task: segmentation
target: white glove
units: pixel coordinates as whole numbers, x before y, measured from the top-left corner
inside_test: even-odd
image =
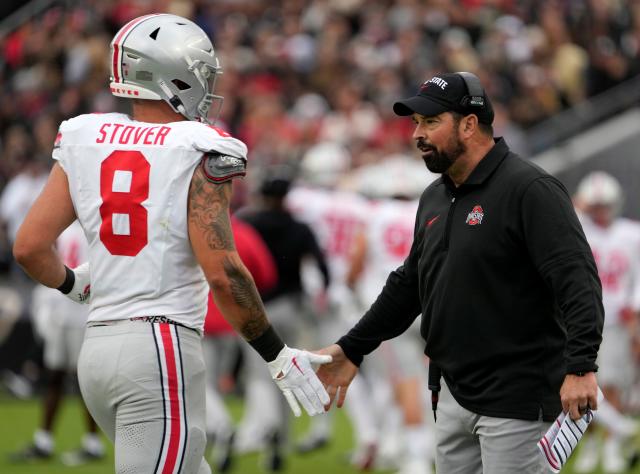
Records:
[[[72,270],[75,276],[75,282],[70,292],[64,295],[73,301],[82,304],[88,304],[90,300],[90,273],[89,262],[85,262]]]
[[[325,405],[329,404],[330,398],[324,387],[315,374],[315,370],[321,365],[332,361],[332,356],[315,354],[306,351],[290,348],[285,345],[276,358],[267,364],[272,377],[284,395],[296,417],[301,415],[300,403],[310,416],[323,413]]]

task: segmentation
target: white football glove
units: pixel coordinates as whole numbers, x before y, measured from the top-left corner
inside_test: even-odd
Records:
[[[89,262],[85,262],[72,270],[75,276],[75,281],[71,290],[66,296],[73,301],[82,304],[88,304],[90,300],[90,273]]]
[[[329,404],[330,398],[324,387],[316,375],[315,370],[321,365],[332,361],[332,357],[328,355],[321,355],[285,346],[278,355],[276,359],[267,364],[272,377],[284,395],[296,417],[301,415],[300,403],[310,416],[323,413],[325,405]]]

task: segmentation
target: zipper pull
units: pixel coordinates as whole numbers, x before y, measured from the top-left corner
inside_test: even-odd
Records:
[[[451,203],[454,203],[456,198],[457,197],[453,197],[451,201]]]

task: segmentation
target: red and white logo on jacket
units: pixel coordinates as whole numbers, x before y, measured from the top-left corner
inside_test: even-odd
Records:
[[[475,205],[472,210],[468,215],[466,221],[467,225],[477,225],[481,224],[484,216],[483,208],[479,205]]]

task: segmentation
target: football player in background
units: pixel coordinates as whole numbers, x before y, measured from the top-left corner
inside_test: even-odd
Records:
[[[19,172],[9,180],[0,195],[0,251],[8,247],[10,257],[10,250],[14,243],[17,231],[37,195],[45,185],[47,178],[47,169],[44,163],[23,150],[19,151],[22,147],[18,146],[12,152],[21,157],[23,164]],[[22,308],[30,298],[34,287],[33,283],[15,263],[11,258],[9,264],[11,279],[11,288],[3,292],[3,298],[9,311],[4,313],[0,320],[0,342],[11,333],[18,318],[13,316],[19,316]],[[14,396],[24,399],[31,397],[38,372],[40,347],[33,339],[23,351],[23,360],[20,365],[12,369],[6,369],[2,375],[4,384]],[[11,127],[8,139],[15,146],[19,142],[28,140],[24,137],[25,132],[22,126],[16,125]],[[15,304],[16,300],[15,295],[19,298],[20,311],[16,314],[12,309],[16,308]],[[21,136],[21,140],[15,140],[15,136]]]
[[[327,292],[328,301],[317,297],[317,326],[314,332],[317,338],[316,346],[332,342],[350,326],[355,309],[353,295],[346,282],[351,252],[357,235],[363,230],[370,208],[367,199],[356,193],[340,189],[340,185],[351,166],[351,155],[345,147],[336,142],[327,141],[318,143],[307,150],[300,163],[300,184],[293,186],[286,198],[286,204],[296,218],[310,226],[317,234],[318,240],[327,260],[331,277],[331,283]],[[351,463],[362,469],[369,469],[373,464],[377,448],[377,436],[372,404],[366,385],[357,376],[350,388],[346,409],[354,430],[356,448]],[[333,413],[329,413],[313,418],[309,431],[296,446],[299,453],[306,453],[325,446],[330,438]],[[304,274],[305,285],[312,294],[320,285],[315,282],[314,273],[305,269]],[[317,295],[325,295],[320,290]]]
[[[68,374],[76,374],[79,354],[84,336],[88,313],[87,306],[76,304],[58,292],[39,284],[33,291],[32,302],[32,315],[36,331],[43,341],[44,347],[43,363],[48,372],[45,396],[42,401],[43,412],[40,426],[34,433],[33,442],[23,450],[10,456],[13,462],[20,462],[51,458],[55,450],[53,430],[63,396],[65,379]],[[62,454],[61,459],[65,465],[73,466],[100,459],[104,456],[104,448],[98,433],[97,426],[90,414],[86,411],[87,431],[83,437],[80,449]],[[88,258],[87,244],[80,224],[76,221],[61,234],[56,243],[57,250],[65,264],[70,267],[76,267]]]
[[[264,301],[272,323],[278,332],[289,340],[301,342],[305,316],[309,311],[309,303],[302,284],[301,271],[305,260],[316,267],[322,277],[323,293],[330,284],[330,277],[325,256],[319,246],[314,233],[308,225],[294,218],[283,204],[292,182],[292,170],[285,166],[275,166],[266,171],[260,183],[258,201],[255,205],[238,212],[238,216],[253,227],[261,237],[272,256],[277,269],[278,279],[276,285],[264,294]],[[267,470],[280,471],[284,465],[284,454],[289,440],[290,420],[281,396],[274,388],[262,363],[248,345],[243,344],[246,373],[245,394],[245,410],[238,429],[238,450],[243,451],[267,448],[265,463]]]
[[[212,291],[217,305],[230,323],[267,362],[271,374],[297,416],[301,413],[299,402],[310,415],[321,413],[329,398],[311,366],[331,359],[287,347],[270,325],[251,276],[236,252],[229,220],[232,178],[245,175],[247,147],[221,129],[208,125],[210,108],[222,98],[214,95],[215,81],[221,70],[212,43],[199,26],[183,17],[167,14],[151,14],[134,19],[120,29],[111,43],[111,90],[114,95],[132,99],[132,116],[115,113],[82,115],[61,123],[53,152],[55,162],[46,185],[19,230],[13,250],[14,257],[33,279],[60,291],[76,301],[87,301],[89,283],[91,306],[77,373],[83,398],[95,420],[115,445],[116,472],[161,472],[210,473],[205,457],[205,370],[201,341],[208,291]],[[73,270],[65,266],[52,246],[57,237],[78,217],[89,243],[89,261]]]
[[[210,446],[210,458],[214,461],[217,472],[227,472],[232,467],[232,456],[235,427],[220,395],[222,388],[228,391],[235,382],[231,380],[233,367],[240,350],[238,338],[233,328],[224,318],[210,294],[208,300],[207,312],[204,327],[203,349],[207,366],[206,404],[207,410],[207,435]],[[231,226],[237,251],[243,262],[250,272],[261,295],[274,287],[278,280],[277,270],[271,254],[258,233],[249,225],[231,216]]]
[[[606,427],[608,432],[601,453],[596,434],[588,436],[580,451],[574,468],[577,472],[584,473],[594,471],[601,457],[603,470],[608,473],[624,472],[628,465],[622,450],[624,441],[638,433],[638,424],[630,418],[621,415],[624,411],[624,395],[631,387],[635,371],[632,350],[632,338],[638,326],[638,311],[640,307],[640,224],[620,216],[624,199],[622,188],[614,177],[602,171],[588,173],[579,184],[575,198],[582,226],[593,253],[602,285],[603,302],[605,314],[603,337],[598,356],[598,381],[606,399],[595,414],[595,421]]]
[[[412,241],[419,195],[436,176],[425,172],[421,163],[408,157],[400,156],[390,156],[378,164],[367,166],[356,173],[353,186],[374,200],[364,230],[356,238],[346,283],[356,292],[362,310],[366,309],[374,302],[390,271],[400,266],[409,253]],[[379,448],[376,460],[376,467],[398,466],[400,474],[431,474],[434,453],[429,441],[429,435],[424,408],[427,399],[426,362],[422,347],[418,320],[409,330],[397,337],[382,343],[379,351],[375,352],[365,365],[363,375],[373,392],[383,392],[383,397],[375,397],[379,430]],[[400,411],[398,420],[394,408],[394,401]]]

